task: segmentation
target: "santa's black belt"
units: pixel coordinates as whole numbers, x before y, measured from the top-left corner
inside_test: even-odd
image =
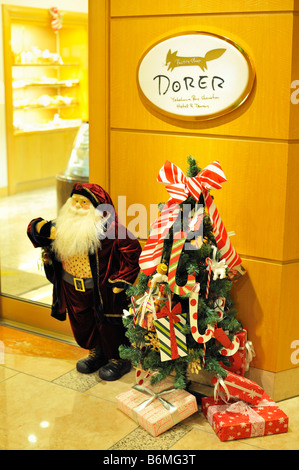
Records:
[[[69,273],[63,270],[62,277],[63,280],[74,286],[75,290],[81,292],[85,292],[86,289],[90,289],[94,286],[92,278],[78,278],[73,276]]]

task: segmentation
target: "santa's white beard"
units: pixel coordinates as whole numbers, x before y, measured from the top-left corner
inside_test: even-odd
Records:
[[[101,246],[97,233],[96,225],[98,221],[95,209],[91,204],[89,210],[82,209],[78,209],[72,205],[72,200],[70,197],[59,212],[56,222],[56,235],[52,247],[58,259],[61,261],[65,260],[74,256],[82,256],[88,253],[95,253]]]

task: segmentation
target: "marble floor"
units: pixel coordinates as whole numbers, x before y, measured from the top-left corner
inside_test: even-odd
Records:
[[[115,397],[120,393],[129,389],[136,382],[134,369],[117,382],[107,382],[100,379],[97,373],[86,376],[78,373],[75,366],[77,360],[85,355],[84,351],[73,345],[14,328],[0,325],[0,450],[108,450],[112,452],[128,450],[164,450],[179,451],[204,450],[299,450],[299,396],[279,402],[279,406],[289,417],[289,429],[288,433],[225,442],[221,442],[200,411],[156,438],[151,436],[131,419],[118,409]]]

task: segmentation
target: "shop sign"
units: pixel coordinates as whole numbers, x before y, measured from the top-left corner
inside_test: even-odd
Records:
[[[253,87],[255,76],[254,68],[246,52],[238,45],[229,39],[208,32],[187,32],[182,34],[171,36],[155,44],[147,50],[139,62],[137,72],[137,82],[141,98],[153,109],[166,116],[184,120],[208,120],[229,113],[241,105],[248,97]]]

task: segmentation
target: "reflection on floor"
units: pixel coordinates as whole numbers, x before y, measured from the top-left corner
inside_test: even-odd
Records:
[[[45,277],[43,269],[40,265],[40,260],[41,250],[33,247],[26,234],[28,224],[33,218],[42,217],[48,220],[52,219],[56,217],[56,190],[55,186],[49,187],[21,193],[6,197],[0,198],[1,227],[0,236],[1,283],[1,292],[7,294],[47,304],[51,304],[51,285]]]
[[[76,361],[86,354],[83,350],[75,346],[15,329],[0,326],[0,345],[4,346],[4,354],[0,355],[0,450],[7,450],[112,450],[191,450],[260,450],[264,449],[299,450],[299,397],[281,401],[278,405],[290,418],[289,433],[225,442],[220,441],[202,414],[198,412],[163,434],[155,438],[151,436],[117,408],[115,397],[120,393],[129,389],[134,383],[135,374],[133,370],[117,382],[106,382],[101,380],[96,373],[86,376],[78,373],[75,367]]]

